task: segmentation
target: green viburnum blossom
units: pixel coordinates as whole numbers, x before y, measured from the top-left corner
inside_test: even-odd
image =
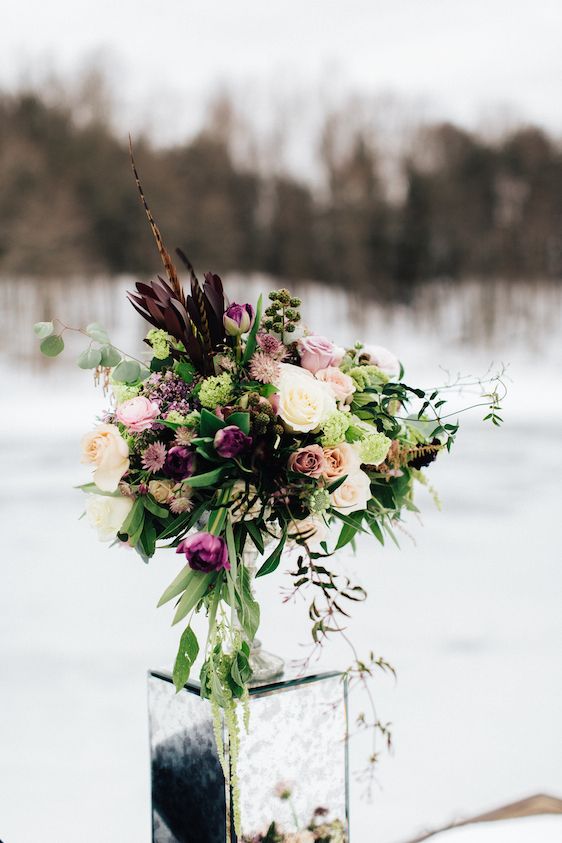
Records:
[[[126,401],[136,397],[140,390],[140,385],[130,385],[123,383],[112,382],[111,387],[115,400],[116,404],[119,405]]]
[[[367,365],[365,366],[358,366],[351,368],[348,372],[355,384],[358,390],[362,391],[369,387],[377,386],[382,384],[386,384],[389,380],[388,376],[374,365]]]
[[[165,331],[161,329],[150,329],[147,334],[147,338],[151,344],[154,355],[157,359],[163,360],[169,357],[170,353],[170,349],[174,341],[173,337]]]
[[[173,410],[166,414],[166,420],[170,422],[179,424],[186,425],[186,417],[179,413],[178,411]]]
[[[392,441],[382,433],[377,432],[367,434],[365,438],[358,443],[359,452],[362,463],[372,465],[378,465],[383,462],[387,455]]]
[[[328,509],[330,505],[330,495],[326,489],[318,489],[311,493],[308,503],[309,508],[312,513],[320,514]]]
[[[199,425],[200,419],[200,415],[199,411],[195,410],[183,418],[183,423],[185,427],[190,428],[195,428]]]
[[[219,405],[227,404],[234,396],[233,383],[231,375],[227,373],[206,378],[201,384],[199,392],[199,399],[202,406],[208,409],[212,409]]]
[[[345,440],[345,434],[351,423],[350,414],[343,411],[336,411],[330,414],[322,426],[321,444],[326,447],[333,447]]]

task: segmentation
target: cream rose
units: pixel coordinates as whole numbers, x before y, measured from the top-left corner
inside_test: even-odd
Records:
[[[384,347],[376,345],[367,344],[363,346],[359,353],[360,358],[367,359],[370,364],[374,365],[390,377],[397,377],[400,371],[400,363],[397,357],[390,351]]]
[[[359,453],[352,445],[344,442],[337,446],[330,448],[324,448],[325,467],[322,475],[329,480],[334,480],[345,475],[351,475],[357,472],[360,468],[361,462]]]
[[[118,497],[92,494],[87,496],[86,507],[86,515],[91,525],[97,530],[99,539],[103,541],[109,541],[115,538],[125,520],[129,514],[134,502],[131,498],[122,496]]]
[[[172,480],[151,480],[148,485],[148,491],[159,504],[167,504],[173,496],[173,491],[175,484]]]
[[[328,538],[328,529],[323,519],[319,516],[310,515],[306,518],[298,521],[293,521],[289,527],[289,539],[296,544],[298,540],[305,543],[311,547],[315,547]]]
[[[280,364],[281,373],[277,384],[278,388],[278,415],[288,430],[294,432],[312,432],[318,430],[327,417],[336,410],[336,404],[332,391],[328,385],[316,379],[306,370],[291,364]]]
[[[81,441],[83,463],[91,463],[95,465],[93,480],[100,490],[107,492],[117,491],[119,481],[129,469],[129,452],[127,444],[121,435],[117,426],[112,424],[100,424],[92,432],[85,435]]]
[[[332,391],[336,400],[344,405],[349,400],[356,389],[353,379],[335,366],[331,366],[326,368],[318,370],[315,375],[317,379],[328,384]]]
[[[245,481],[239,480],[232,485],[230,500],[233,504],[230,509],[230,515],[233,522],[238,522],[242,520],[252,520],[258,517],[262,512],[263,508],[262,499],[258,496],[256,487],[252,485],[246,486]],[[270,510],[267,506],[263,514],[265,518],[269,514]]]
[[[365,509],[371,496],[370,487],[370,481],[368,476],[363,470],[357,470],[356,472],[348,476],[344,482],[330,495],[331,507],[345,514],[351,513],[355,511]]]

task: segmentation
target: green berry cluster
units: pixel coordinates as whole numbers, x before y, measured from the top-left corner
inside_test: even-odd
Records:
[[[286,289],[282,289],[270,292],[269,297],[271,305],[267,307],[265,311],[264,328],[268,331],[273,331],[282,336],[286,333],[290,334],[295,331],[296,324],[300,321],[301,317],[299,310],[301,303],[299,298],[291,296],[290,292]]]

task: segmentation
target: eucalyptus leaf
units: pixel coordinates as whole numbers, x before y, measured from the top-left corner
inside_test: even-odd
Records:
[[[121,360],[114,370],[112,376],[114,381],[124,383],[134,383],[139,380],[141,373],[141,369],[140,365],[137,361],[129,360]]]
[[[169,517],[169,510],[163,507],[159,506],[152,496],[148,495],[144,495],[141,499],[145,508],[154,515],[162,519],[165,519]]]
[[[122,359],[122,355],[112,345],[104,344],[101,348],[101,364],[103,367],[112,368],[118,365]]]
[[[90,347],[82,352],[77,359],[77,365],[83,369],[94,369],[101,363],[102,355],[100,349]]]
[[[95,322],[89,324],[86,328],[86,333],[94,340],[101,343],[109,343],[109,338],[107,332],[99,323]]]
[[[54,331],[54,327],[53,322],[39,322],[34,325],[33,331],[39,339],[44,339],[50,336]]]
[[[54,357],[58,356],[64,350],[64,342],[61,335],[51,335],[44,338],[40,344],[40,350],[45,356]]]
[[[193,488],[209,487],[214,485],[222,479],[228,471],[228,467],[221,467],[205,473],[186,478],[183,482]]]

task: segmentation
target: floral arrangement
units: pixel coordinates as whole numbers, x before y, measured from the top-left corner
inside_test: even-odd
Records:
[[[306,826],[300,822],[292,800],[293,788],[291,783],[280,782],[275,789],[275,794],[280,801],[289,805],[295,831],[287,831],[284,823],[273,820],[264,832],[249,836],[243,835],[241,843],[346,843],[347,835],[344,823],[338,818],[331,818],[329,810],[322,806],[316,807],[310,820]]]
[[[315,643],[341,628],[338,617],[348,614],[341,603],[365,598],[364,591],[328,568],[328,558],[366,531],[382,544],[399,523],[404,510],[414,510],[414,484],[426,482],[422,470],[453,443],[459,425],[443,416],[444,401],[437,390],[426,391],[407,385],[399,359],[382,347],[359,343],[343,349],[302,322],[301,301],[285,289],[271,291],[266,302],[237,304],[226,299],[220,277],[209,272],[201,285],[185,255],[178,250],[190,282],[186,292],[147,205],[135,170],[139,190],[166,273],[150,282],[138,282],[129,297],[134,309],[152,326],[146,335],[147,354],[138,359],[116,348],[100,324],[74,329],[56,320],[35,325],[43,354],[54,357],[64,349],[64,332],[76,329],[88,339],[77,365],[93,372],[111,394],[111,407],[82,443],[83,462],[92,467],[92,482],[81,487],[86,494],[86,513],[102,540],[129,544],[147,562],[159,547],[173,547],[183,562],[180,572],[161,597],[158,606],[175,601],[173,624],[184,624],[173,672],[176,688],[183,688],[201,648],[191,624],[194,613],[205,612],[209,623],[200,678],[202,695],[212,700],[218,747],[223,758],[220,709],[228,727],[230,765],[223,764],[226,780],[235,769],[239,742],[238,701],[244,703],[251,678],[250,649],[260,622],[260,608],[253,589],[253,570],[243,562],[249,547],[262,556],[256,578],[275,573],[287,545],[299,550],[293,591],[312,590],[309,611]],[[497,394],[490,396],[490,418],[499,424]],[[235,825],[239,822],[235,787]]]

